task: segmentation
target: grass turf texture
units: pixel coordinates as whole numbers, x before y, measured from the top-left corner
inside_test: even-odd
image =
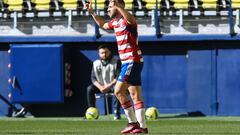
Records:
[[[120,130],[126,125],[126,119],[118,121],[114,121],[110,118],[106,116],[107,117],[102,117],[98,120],[91,121],[78,118],[0,118],[0,135],[13,134],[17,134],[19,135],[24,134],[55,135],[53,134],[60,135],[113,135],[120,134]],[[157,120],[153,121],[147,121],[148,126],[150,135],[240,135],[240,117],[209,117],[187,118],[180,118],[162,117]]]

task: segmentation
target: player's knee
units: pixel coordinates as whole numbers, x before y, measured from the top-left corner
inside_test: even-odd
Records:
[[[121,95],[121,94],[119,90],[115,90],[114,93],[115,96],[118,97]]]
[[[141,101],[142,101],[142,98],[136,93],[131,93],[131,97],[134,103]]]
[[[137,103],[142,101],[142,98],[136,95],[131,97],[134,103]]]
[[[125,96],[124,92],[120,90],[115,90],[114,92],[115,96],[119,99],[121,97]]]

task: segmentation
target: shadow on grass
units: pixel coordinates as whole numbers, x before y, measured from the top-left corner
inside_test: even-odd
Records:
[[[168,116],[160,116],[159,119],[174,118],[181,118],[196,117],[205,117],[206,115],[200,111],[196,111],[194,112],[189,112],[184,114],[180,114]]]

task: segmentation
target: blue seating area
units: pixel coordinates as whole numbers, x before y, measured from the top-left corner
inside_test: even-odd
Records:
[[[71,10],[84,11],[86,11],[85,10],[84,6],[85,2],[84,0],[1,0],[0,5],[1,13],[9,11],[9,12],[16,11],[22,12],[25,13],[32,11],[44,11],[42,10],[49,11],[63,11],[71,9]],[[157,0],[158,2],[158,10],[165,11],[173,11],[173,12],[181,9],[186,10],[190,12],[198,10],[201,11],[215,11],[219,12],[226,9],[230,7],[230,1],[228,0]],[[125,8],[137,15],[143,15],[138,11],[145,11],[145,13],[143,14],[148,14],[146,11],[150,11],[156,9],[156,0],[125,0],[126,6]],[[103,15],[105,15],[108,4],[108,0],[96,0],[96,5],[97,9],[95,10],[100,10],[105,11]],[[233,0],[232,3],[232,9],[235,10],[240,8],[239,6],[239,2],[235,0]],[[93,8],[95,8],[95,0],[92,0]]]
[[[223,37],[231,36],[240,32],[239,22],[240,10],[239,12],[240,4],[237,0],[233,0],[232,3],[228,0],[125,0],[127,10],[132,13],[136,17],[139,27],[139,35],[142,37],[146,37],[150,36],[151,38],[160,37],[163,41],[162,37],[169,37],[177,35],[187,36],[204,35],[210,34],[215,36],[224,35]],[[77,36],[89,37],[93,41],[94,41],[92,37],[97,37],[114,36],[113,32],[99,29],[92,20],[84,6],[86,0],[0,0],[0,36],[22,36],[26,35],[41,36],[63,36],[67,35],[72,37]],[[107,19],[108,21],[107,12],[108,0],[92,0],[93,7],[97,14]],[[105,38],[100,39],[105,41]]]

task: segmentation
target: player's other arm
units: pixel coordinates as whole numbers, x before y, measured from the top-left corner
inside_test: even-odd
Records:
[[[109,27],[107,23],[105,23],[104,19],[102,17],[95,15],[95,13],[93,11],[92,7],[92,3],[91,2],[87,2],[85,6],[89,13],[93,18],[97,24],[98,24],[100,28],[107,29],[109,29]]]
[[[114,3],[117,9],[120,13],[127,21],[128,24],[133,25],[131,24],[136,24],[136,22],[135,17],[126,10],[124,8],[124,6],[120,5],[122,4],[119,4],[117,0],[114,0]]]
[[[94,14],[91,14],[93,18],[100,28],[107,29],[109,29],[108,23],[105,23],[105,22],[103,18]]]

